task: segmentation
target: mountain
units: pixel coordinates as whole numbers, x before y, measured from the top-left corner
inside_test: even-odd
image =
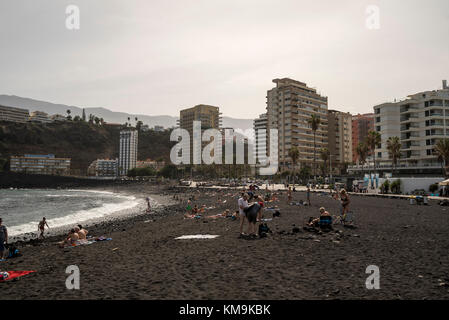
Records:
[[[101,107],[91,107],[85,109],[86,116],[92,114],[110,123],[123,123],[128,122],[128,117],[131,117],[131,123],[135,122],[134,118],[136,117],[145,124],[149,125],[151,127],[158,125],[167,128],[176,126],[176,123],[179,117],[169,116],[153,116],[138,114],[131,114],[123,112],[117,112]],[[10,95],[0,95],[0,105],[23,108],[28,109],[30,112],[35,111],[42,111],[48,113],[49,115],[58,114],[66,115],[66,111],[70,109],[72,117],[77,115],[81,116],[83,108],[76,106],[71,106],[62,104],[58,104]],[[227,117],[222,117],[222,121],[223,127],[230,127],[245,130],[253,128],[253,119],[238,119]]]

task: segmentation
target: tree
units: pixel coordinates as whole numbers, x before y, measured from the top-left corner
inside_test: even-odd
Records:
[[[84,121],[86,121],[86,117],[85,110],[83,107],[82,116],[82,121],[86,122]]]
[[[368,152],[368,148],[366,144],[364,143],[359,143],[359,144],[356,149],[356,150],[358,157],[359,162],[362,166],[362,170],[363,169],[363,165],[365,164]]]
[[[320,117],[314,114],[313,113],[311,117],[308,121],[308,122],[310,125],[313,132],[314,150],[313,167],[313,171],[314,177],[316,180],[316,131],[317,131],[319,127],[321,122]]]
[[[443,164],[442,165],[445,177],[446,176],[448,171],[447,167],[449,163],[449,139],[444,138],[438,141],[435,146],[435,153],[438,157],[439,161]]]
[[[330,157],[330,153],[328,149],[326,148],[322,148],[320,151],[320,156],[324,163],[323,167],[323,173],[324,177],[326,175],[327,167],[327,161],[328,161]]]
[[[96,125],[99,125],[100,123],[100,118],[96,117],[94,117],[94,121]]]
[[[71,121],[72,119],[71,114],[71,110],[69,109],[66,111],[67,115],[67,120]]]
[[[291,158],[293,166],[293,177],[294,175],[293,183],[293,187],[295,184],[295,178],[296,172],[295,170],[299,156],[299,151],[297,147],[292,147],[288,152],[288,156]]]
[[[138,120],[136,124],[136,128],[139,132],[143,124],[143,122],[139,120],[139,122]]]
[[[374,131],[370,131],[367,136],[366,139],[366,144],[371,152],[373,156],[374,168],[374,172],[376,169],[376,159],[375,150],[377,146],[381,143],[381,136],[379,132]]]
[[[389,156],[392,160],[392,169],[393,173],[396,167],[397,163],[400,158],[401,154],[400,149],[401,151],[401,145],[399,137],[395,136],[393,137],[388,138],[387,143],[387,148],[389,155]]]

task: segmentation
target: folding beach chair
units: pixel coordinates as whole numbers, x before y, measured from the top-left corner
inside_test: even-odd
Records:
[[[322,216],[321,215],[320,220],[318,223],[319,227],[323,230],[332,230],[332,216]]]

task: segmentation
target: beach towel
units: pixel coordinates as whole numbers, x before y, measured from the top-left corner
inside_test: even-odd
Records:
[[[185,236],[181,236],[174,239],[178,240],[182,240],[199,239],[213,239],[219,237],[218,235],[183,235]]]
[[[5,272],[0,272],[0,282],[4,282],[12,280],[29,274],[32,273],[37,272],[35,271],[7,271]]]

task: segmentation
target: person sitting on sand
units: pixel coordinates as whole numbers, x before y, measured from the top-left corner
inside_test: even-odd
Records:
[[[197,213],[198,215],[198,206],[196,205],[195,204],[192,210],[192,213],[196,215]]]
[[[309,220],[308,225],[313,227],[317,227],[319,222],[320,222],[321,217],[326,216],[331,216],[329,212],[327,211],[326,211],[324,207],[322,207],[319,209],[320,213],[320,218],[316,218],[315,220],[312,216]]]
[[[43,239],[45,238],[44,235],[45,226],[47,226],[47,228],[49,228],[48,223],[47,225],[46,219],[44,216],[43,219],[39,222],[38,227],[38,231],[40,231],[39,239]]]
[[[79,231],[77,231],[77,232],[79,236],[80,240],[86,240],[87,238],[88,231],[83,228],[82,225],[78,225]]]
[[[79,236],[75,229],[71,229],[66,239],[58,243],[60,247],[64,247],[64,245],[66,245],[71,246],[76,244],[79,240]]]

